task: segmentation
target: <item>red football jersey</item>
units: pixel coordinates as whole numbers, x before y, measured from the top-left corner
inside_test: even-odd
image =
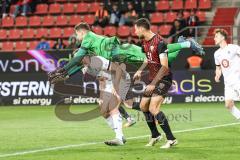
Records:
[[[160,52],[161,53],[167,49],[162,37],[160,35],[156,34],[157,35],[153,36],[151,40],[147,41],[144,40],[143,43],[143,48],[148,60],[149,78],[150,82],[151,81],[154,79],[162,65],[161,64],[159,56]],[[160,49],[159,46],[162,46]],[[163,47],[164,46],[166,47]]]

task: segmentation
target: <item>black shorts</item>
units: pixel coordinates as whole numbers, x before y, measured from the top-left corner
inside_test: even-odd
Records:
[[[172,83],[172,79],[165,79],[161,80],[157,83],[155,88],[151,95],[149,95],[143,94],[143,97],[152,97],[152,94],[156,94],[163,97],[166,97],[168,93],[168,91],[171,87]]]

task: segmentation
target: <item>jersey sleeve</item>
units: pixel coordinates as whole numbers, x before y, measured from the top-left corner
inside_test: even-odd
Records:
[[[92,58],[91,56],[91,60],[90,67],[93,68],[94,68],[100,71],[100,70],[104,70],[105,71],[109,70],[110,65],[110,61],[106,59],[103,57],[97,56],[93,56]]]
[[[235,45],[236,53],[236,54],[240,55],[240,46],[239,45]]]
[[[220,63],[216,55],[217,55],[216,51],[214,55],[215,64],[216,66],[220,66]]]
[[[158,49],[157,47],[158,51],[158,52],[160,59],[162,57],[166,57],[167,55],[167,51],[166,53],[167,49],[167,46],[165,42],[162,41],[158,43]]]
[[[90,49],[93,43],[93,39],[90,34],[87,34],[83,39],[81,44],[81,48],[84,48],[86,50]]]

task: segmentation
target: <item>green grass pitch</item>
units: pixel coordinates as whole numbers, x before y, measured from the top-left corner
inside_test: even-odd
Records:
[[[240,122],[236,120],[225,108],[223,103],[197,103],[193,104],[175,104],[165,105],[161,108],[168,116],[172,130],[173,130],[180,144],[168,150],[164,150],[159,148],[164,142],[164,140],[154,146],[148,148],[143,145],[147,144],[149,131],[145,122],[142,114],[132,110],[128,110],[138,121],[135,126],[128,128],[124,128],[125,137],[128,138],[126,145],[117,147],[110,147],[103,144],[102,141],[114,138],[114,133],[107,125],[103,118],[99,118],[83,122],[70,122],[62,121],[55,116],[53,107],[0,107],[0,160],[56,160],[60,159],[67,160],[110,160],[114,159],[127,160],[188,160],[192,159],[197,160],[203,160],[207,159],[212,160],[236,160],[240,158]],[[71,110],[75,113],[86,112],[97,105],[82,105],[80,106],[73,106]]]

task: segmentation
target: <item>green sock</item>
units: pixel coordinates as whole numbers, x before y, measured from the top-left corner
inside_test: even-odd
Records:
[[[170,53],[169,51],[168,56],[168,63],[171,65],[174,60],[175,60],[177,56],[180,52],[181,51],[174,51],[176,52],[172,52]]]
[[[169,44],[167,45],[168,51],[169,53],[179,51],[182,49],[182,45],[181,47],[180,43],[171,43],[173,44]]]

